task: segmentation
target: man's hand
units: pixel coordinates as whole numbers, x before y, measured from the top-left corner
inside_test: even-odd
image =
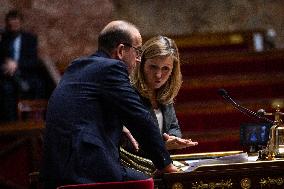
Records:
[[[166,146],[168,150],[179,149],[185,148],[187,147],[194,146],[198,145],[198,142],[194,142],[190,140],[192,139],[183,139],[178,137],[167,135],[169,134],[164,133],[163,136],[164,137]]]
[[[163,169],[161,170],[156,170],[153,174],[154,177],[159,177],[164,173],[170,173],[177,172],[179,171],[177,167],[175,167],[172,163],[170,164]]]
[[[124,126],[123,127],[123,131],[126,135],[129,140],[130,140],[135,150],[138,151],[139,149],[139,144],[138,143],[129,130]]]
[[[169,164],[169,165],[165,167],[162,171],[163,173],[167,173],[178,172],[178,168],[172,164]]]
[[[7,58],[5,61],[5,62],[2,67],[4,74],[9,76],[13,76],[15,73],[17,69],[18,65],[16,61],[10,58]]]

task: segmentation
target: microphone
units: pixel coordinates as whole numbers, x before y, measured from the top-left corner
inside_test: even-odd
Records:
[[[265,117],[264,116],[264,110],[262,109],[260,109],[257,113],[249,109],[242,106],[233,100],[225,89],[218,89],[218,94],[221,96],[235,108],[246,115],[255,119],[264,121],[268,123],[272,124],[275,122]]]

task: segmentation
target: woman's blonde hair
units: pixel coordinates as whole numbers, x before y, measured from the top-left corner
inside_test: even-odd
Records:
[[[177,95],[182,83],[182,75],[180,69],[180,61],[179,56],[178,49],[174,41],[167,37],[162,36],[158,36],[150,39],[142,46],[142,54],[141,61],[136,67],[131,77],[131,81],[133,85],[143,97],[149,98],[149,95],[146,83],[145,84],[144,66],[147,59],[151,59],[156,57],[167,56],[171,56],[173,59],[173,69],[171,74],[169,78],[166,82],[162,87],[158,89],[157,94],[157,101],[162,104],[168,104],[173,102],[173,100]]]

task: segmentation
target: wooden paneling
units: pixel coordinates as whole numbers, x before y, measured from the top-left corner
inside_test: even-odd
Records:
[[[182,153],[215,151],[232,150],[241,150],[240,142],[238,137],[228,138],[228,133],[238,133],[241,123],[254,123],[259,121],[247,116],[237,110],[225,101],[218,93],[218,89],[222,88],[226,89],[233,98],[243,106],[255,111],[262,108],[269,112],[275,111],[275,105],[279,104],[284,109],[284,50],[278,50],[276,49],[257,52],[251,48],[240,50],[230,48],[226,51],[227,45],[222,46],[223,41],[221,39],[220,46],[216,45],[210,50],[207,48],[211,43],[204,47],[196,45],[192,47],[190,46],[193,42],[188,40],[186,45],[179,42],[180,38],[176,41],[179,46],[182,63],[181,69],[183,76],[183,85],[176,99],[175,104],[177,114],[184,136],[198,141],[200,145],[195,147],[183,150]],[[196,46],[202,50],[193,51]],[[248,45],[251,41],[242,41]],[[214,34],[211,38],[219,39]],[[206,136],[216,136],[212,138]]]

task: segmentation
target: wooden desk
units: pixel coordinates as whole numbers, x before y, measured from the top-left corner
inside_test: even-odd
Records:
[[[164,174],[162,179],[157,182],[160,184],[158,188],[173,189],[216,189],[220,188],[225,189],[254,189],[279,188],[284,189],[284,160],[283,160],[265,161],[260,161],[240,163],[227,164],[211,165],[207,165],[201,166],[191,172],[184,172],[178,173]]]
[[[20,122],[1,123],[0,126],[0,186],[1,189],[11,188],[16,189],[25,189],[29,187],[29,173],[36,171],[39,169],[42,152],[42,133],[44,129],[44,121],[18,121]]]
[[[18,121],[14,122],[2,123],[0,125],[0,136],[7,135],[14,135],[19,133],[35,131],[42,131],[44,128],[44,121],[40,120],[36,121]]]

